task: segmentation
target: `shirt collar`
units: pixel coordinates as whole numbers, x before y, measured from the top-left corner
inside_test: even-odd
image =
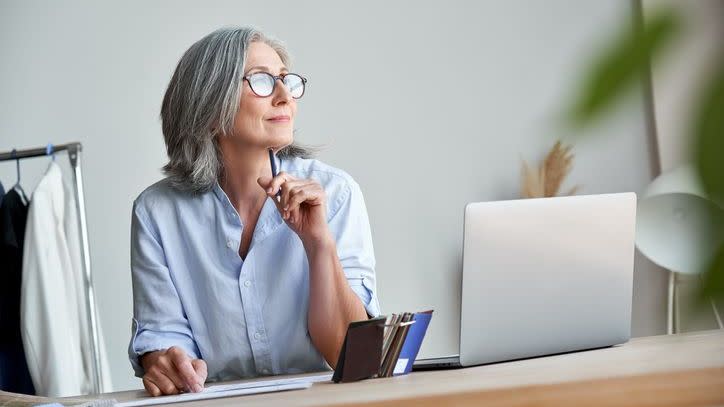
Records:
[[[233,208],[233,205],[231,205],[230,201],[218,182],[218,180],[216,180],[213,187],[213,191],[216,196],[222,203],[223,204],[227,204]]]
[[[280,215],[272,198],[267,197],[260,213],[252,238],[251,246],[260,242],[284,223]],[[227,209],[236,213],[236,210],[225,192],[217,180],[214,184],[213,191],[216,196]],[[237,220],[241,223],[237,213]]]

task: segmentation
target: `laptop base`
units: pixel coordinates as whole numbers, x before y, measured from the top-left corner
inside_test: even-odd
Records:
[[[453,356],[432,358],[420,359],[416,360],[413,365],[413,371],[429,370],[452,369],[464,367],[460,363],[459,355],[451,355]]]

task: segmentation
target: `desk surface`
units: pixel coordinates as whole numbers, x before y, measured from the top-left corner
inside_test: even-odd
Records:
[[[228,406],[242,404],[246,406],[264,406],[275,405],[300,406],[350,404],[397,405],[438,405],[442,402],[459,405],[520,405],[533,401],[543,405],[602,405],[606,404],[635,405],[649,404],[664,405],[724,404],[724,329],[667,336],[658,336],[634,339],[623,345],[601,349],[459,369],[421,372],[385,379],[374,379],[344,384],[316,383],[310,389],[304,390],[178,403],[173,406]],[[146,395],[141,391],[127,391],[102,395],[121,401],[135,399]]]

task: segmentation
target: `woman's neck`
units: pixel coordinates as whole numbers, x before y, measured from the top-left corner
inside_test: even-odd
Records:
[[[232,204],[242,217],[251,212],[259,211],[266,200],[266,192],[257,184],[257,179],[262,176],[271,176],[270,164],[267,150],[261,149],[234,149],[228,148],[224,150],[222,145],[224,170],[219,183],[229,198]]]

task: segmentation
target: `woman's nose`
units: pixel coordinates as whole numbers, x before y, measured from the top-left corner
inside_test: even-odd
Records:
[[[273,104],[277,105],[280,103],[289,103],[293,99],[289,90],[286,85],[281,78],[276,79],[279,83],[274,86],[273,95]]]

